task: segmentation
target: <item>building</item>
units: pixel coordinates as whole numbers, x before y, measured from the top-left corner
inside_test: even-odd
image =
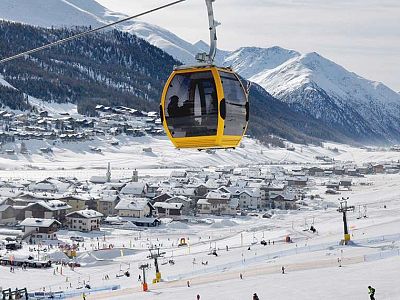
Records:
[[[69,195],[61,198],[58,200],[62,200],[62,201],[67,203],[71,208],[70,207],[70,211],[76,211],[86,209],[91,204],[89,203],[92,199],[90,197],[83,195]]]
[[[277,209],[288,210],[293,210],[297,209],[296,201],[298,200],[296,196],[291,194],[279,194],[275,195],[270,195],[270,200],[272,200],[273,206],[273,207]]]
[[[104,215],[105,216],[111,216],[116,215],[116,211],[115,208],[118,203],[119,203],[120,199],[119,195],[115,195],[107,194],[108,195],[103,195],[97,202],[97,211]]]
[[[144,198],[127,198],[120,200],[120,202],[116,205],[115,209],[118,215],[122,217],[144,218],[147,217],[152,216],[153,210],[154,212],[154,208],[151,204],[148,199]]]
[[[235,192],[234,196],[233,197],[238,199],[239,203],[239,207],[242,209],[257,209],[261,208],[261,197],[260,190],[256,188],[257,189],[249,190],[247,189]]]
[[[148,186],[146,183],[138,182],[129,182],[121,189],[120,194],[122,195],[136,197],[142,197],[146,196],[147,192]]]
[[[206,199],[199,199],[197,203],[197,210],[199,214],[203,214],[226,215],[236,215],[237,210],[238,206],[238,199],[231,199],[231,195],[228,193],[221,193],[216,191],[212,191],[207,194]]]
[[[66,215],[67,223],[69,229],[72,230],[82,231],[87,232],[101,229],[100,228],[100,222],[103,214],[94,210],[85,209],[83,210],[72,212]]]
[[[49,219],[55,219],[62,223],[62,224],[66,221],[65,217],[69,209],[72,207],[62,201],[58,200],[52,200],[46,201],[42,200],[35,203],[28,204],[23,210],[23,215],[22,219],[30,218]]]
[[[3,224],[12,223],[16,221],[16,211],[13,207],[13,206],[6,204],[1,204],[0,207],[0,224]]]
[[[30,237],[29,238],[30,243],[35,243],[39,241],[48,240],[56,240],[57,238],[56,234],[61,224],[60,222],[54,219],[29,218],[24,219],[20,224],[24,229],[24,238]]]
[[[159,217],[164,217],[171,218],[175,220],[181,218],[183,205],[180,203],[171,203],[161,202],[157,202],[153,205]]]
[[[173,197],[164,201],[164,202],[169,203],[178,203],[182,204],[182,214],[184,215],[188,215],[190,212],[190,210],[195,208],[195,201],[187,197],[183,196],[177,196]],[[161,200],[160,202],[162,202]]]

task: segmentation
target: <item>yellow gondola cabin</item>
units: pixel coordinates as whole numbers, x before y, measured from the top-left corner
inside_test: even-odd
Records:
[[[195,148],[199,149],[212,148],[234,148],[238,146],[246,130],[249,117],[249,107],[247,94],[238,76],[230,68],[220,68],[213,66],[200,66],[188,67],[176,68],[169,78],[163,90],[160,109],[161,118],[168,137],[177,148]]]

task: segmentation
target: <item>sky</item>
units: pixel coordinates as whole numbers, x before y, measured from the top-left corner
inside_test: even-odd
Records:
[[[356,73],[371,80],[381,81],[396,91],[400,91],[400,0],[233,0],[217,0],[214,4],[216,19],[223,24],[218,28],[219,48],[225,50],[234,50],[240,47],[249,46],[268,47],[277,46],[305,53],[314,51]],[[209,41],[207,14],[204,0],[188,0],[182,3],[142,18],[142,20],[168,29],[182,38],[193,43],[201,39]],[[113,11],[131,15],[173,1],[171,0],[95,0]]]

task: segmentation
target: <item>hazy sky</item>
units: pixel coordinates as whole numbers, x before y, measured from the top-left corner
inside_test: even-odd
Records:
[[[275,45],[296,50],[303,53],[315,51],[328,58],[342,65],[349,70],[369,79],[381,81],[396,91],[400,91],[400,0],[215,0],[215,18],[223,24],[218,29],[219,49],[233,50],[243,46],[252,46],[269,47]],[[208,28],[206,8],[203,0],[189,0],[185,2],[143,18],[144,21],[161,26],[171,31],[187,41],[195,42],[201,39],[208,41]],[[130,15],[164,4],[173,0],[95,0],[110,9]]]

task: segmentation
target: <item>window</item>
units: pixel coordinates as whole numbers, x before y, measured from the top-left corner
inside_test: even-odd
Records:
[[[226,113],[224,134],[227,135],[239,136],[243,134],[247,123],[248,108],[247,103],[247,97],[243,87],[239,79],[234,74],[220,71],[220,75],[224,91],[224,97],[226,105]]]
[[[216,135],[218,123],[218,103],[217,92],[213,75],[211,71],[205,72],[197,72],[189,74],[180,74],[176,75],[170,84],[166,97],[164,112],[169,130],[174,138],[185,137],[208,136]]]

